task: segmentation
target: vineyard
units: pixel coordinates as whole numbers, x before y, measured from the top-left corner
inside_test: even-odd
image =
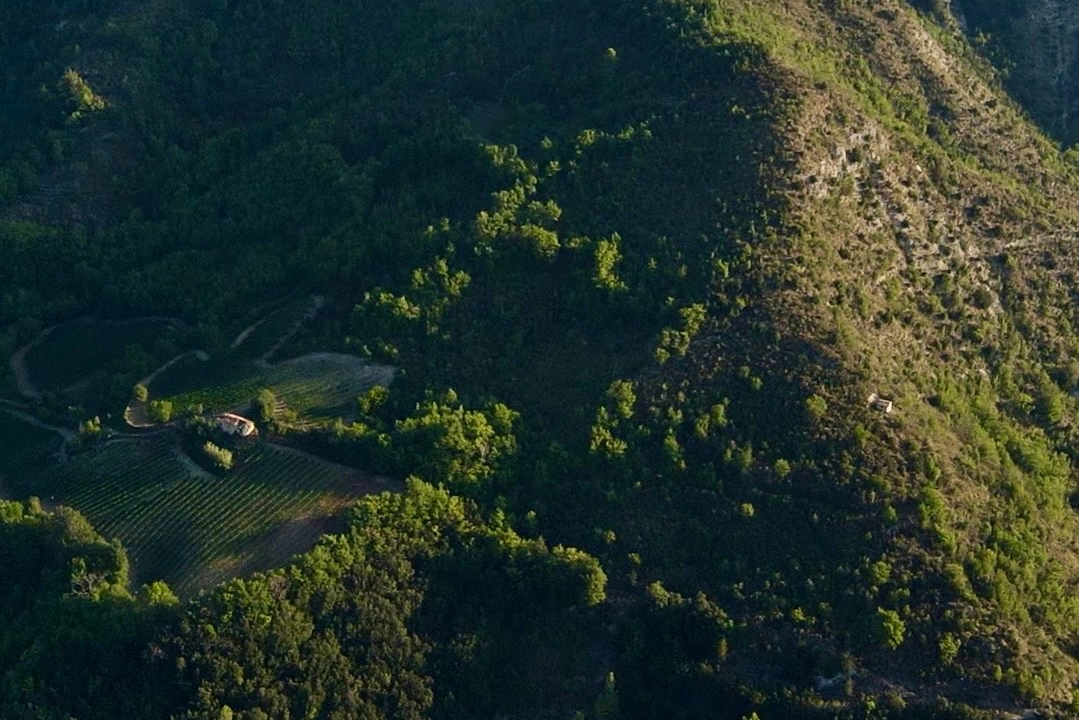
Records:
[[[233,576],[280,565],[296,553],[308,550],[322,533],[333,530],[342,509],[361,495],[390,488],[369,476],[298,451],[260,442],[235,450],[235,466],[227,472],[210,473],[182,450],[182,435],[176,430],[113,438],[65,459],[60,453],[61,435],[0,411],[0,464],[7,472],[0,485],[11,496],[39,495],[45,502],[66,505],[79,509],[105,536],[118,538],[128,551],[135,585],[163,578],[183,597]],[[370,364],[358,357],[334,353],[315,353],[274,364],[270,361],[323,305],[322,297],[304,297],[288,302],[239,334],[230,345],[211,356],[199,350],[178,354],[183,326],[169,320],[148,318],[124,322],[75,321],[50,329],[24,351],[23,373],[34,387],[46,392],[70,390],[100,376],[108,382],[123,368],[142,367],[151,400],[170,400],[177,413],[194,406],[210,413],[247,407],[264,387],[275,393],[275,410],[289,409],[302,419],[346,416],[353,413],[357,397],[374,385],[389,386],[395,370]],[[124,416],[137,427],[150,430],[146,401],[132,400]]]
[[[283,401],[289,408],[305,415],[319,417],[330,417],[350,414],[357,397],[375,385],[389,387],[395,373],[392,367],[370,364],[355,356],[333,353],[317,353],[289,360],[274,366],[267,373],[269,385],[279,400]]]
[[[309,522],[320,528],[353,499],[388,487],[356,472],[289,449],[261,444],[244,454],[234,470],[219,478],[202,470],[183,455],[170,434],[143,440],[118,439],[79,457],[60,469],[49,494],[84,513],[103,535],[120,539],[129,552],[135,584],[163,578],[181,595],[190,595],[231,575],[268,568],[307,548],[294,539],[314,541],[318,533],[296,533],[297,523]],[[264,541],[283,530],[295,540],[290,545]]]
[[[377,385],[388,386],[393,380],[394,371],[391,367],[373,365],[358,357],[336,353],[316,353],[295,358],[261,369],[250,363],[242,370],[234,365],[214,368],[214,361],[201,363],[193,358],[171,368],[154,381],[149,388],[151,397],[169,399],[177,409],[201,405],[205,411],[219,411],[242,408],[251,402],[261,388],[269,388],[281,403],[300,414],[308,417],[327,418],[350,414],[357,397],[371,387]],[[174,371],[199,378],[202,383],[189,390],[169,394],[179,384],[173,376]]]

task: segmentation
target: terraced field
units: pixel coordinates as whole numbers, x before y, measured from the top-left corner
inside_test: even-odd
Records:
[[[174,428],[152,433],[145,403],[132,401],[125,416],[146,435],[118,437],[65,459],[59,452],[64,428],[50,432],[0,409],[0,465],[8,475],[0,478],[0,493],[16,497],[39,495],[44,501],[78,508],[104,536],[118,538],[129,552],[134,585],[163,578],[183,597],[235,576],[284,564],[293,554],[309,549],[322,533],[334,530],[342,509],[366,493],[395,489],[390,482],[287,448],[260,441],[236,449],[236,467],[221,476],[203,469],[181,450],[182,431]],[[291,301],[242,332],[230,346],[210,356],[200,350],[156,359],[158,371],[146,367],[143,377],[152,399],[170,399],[176,412],[199,404],[207,413],[247,407],[263,387],[275,392],[278,411],[288,407],[303,421],[351,415],[357,397],[372,386],[391,384],[394,368],[371,365],[359,357],[334,353],[317,353],[274,363],[270,361],[323,305],[322,298],[306,297]],[[34,398],[47,391],[67,391],[98,379],[111,382],[118,366],[131,373],[131,345],[143,350],[143,364],[154,350],[174,347],[183,328],[169,320],[149,318],[119,323],[76,321],[50,329],[18,355],[23,394]]]
[[[299,298],[270,313],[261,320],[239,334],[230,347],[232,354],[243,359],[265,362],[269,360],[277,349],[299,330],[303,323],[313,317],[323,307],[324,299],[319,296]]]
[[[193,353],[178,357],[154,375],[148,387],[152,399],[171,401],[176,412],[200,405],[204,412],[243,411],[264,387],[274,392],[280,407],[287,407],[301,416],[313,419],[331,418],[352,415],[357,397],[374,385],[388,386],[393,380],[394,368],[373,365],[358,357],[339,353],[315,353],[274,363],[270,360],[323,305],[323,298],[315,296],[297,299],[268,315],[239,334],[228,349],[205,360]],[[131,417],[141,416],[140,408],[128,406]]]
[[[55,327],[25,354],[24,360],[29,381],[40,391],[59,391],[77,384],[98,372],[104,371],[120,362],[129,346],[134,346],[150,355],[181,330],[176,321],[162,318],[144,318],[118,322],[84,320],[74,321]]]
[[[289,449],[262,443],[243,453],[235,469],[221,478],[203,471],[183,456],[171,434],[145,439],[120,439],[79,457],[63,467],[53,487],[58,501],[81,510],[106,537],[118,537],[129,552],[135,584],[163,578],[182,596],[194,593],[227,577],[273,566],[310,546],[330,519],[351,501],[367,493],[391,488],[388,483]],[[284,542],[266,542],[276,536]]]
[[[275,395],[291,409],[308,416],[319,417],[335,417],[349,414],[354,411],[354,403],[359,395],[376,385],[388,387],[394,378],[394,368],[371,364],[358,357],[335,353],[314,353],[282,362],[266,371],[266,378]]]
[[[292,359],[261,369],[250,363],[239,366],[214,366],[214,360],[204,364],[193,358],[178,363],[156,379],[150,386],[151,397],[169,399],[177,409],[200,405],[207,411],[215,412],[242,408],[251,402],[261,388],[268,388],[289,408],[307,417],[328,418],[351,414],[357,396],[375,385],[389,386],[395,373],[391,367],[370,364],[360,357],[336,353],[317,353]],[[180,390],[185,381],[190,389]],[[193,385],[196,377],[202,384]]]

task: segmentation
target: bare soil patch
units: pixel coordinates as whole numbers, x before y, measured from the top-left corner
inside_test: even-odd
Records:
[[[181,593],[178,587],[173,589],[183,597],[193,595],[202,590],[212,588],[240,575],[242,567],[241,558],[231,557],[218,559],[211,563],[202,566],[186,585],[187,592]]]
[[[258,572],[264,572],[287,565],[296,556],[311,550],[323,535],[345,531],[346,523],[340,512],[327,516],[311,516],[287,520],[268,532],[248,543],[242,553],[218,559],[202,567],[185,586],[190,594],[211,588],[234,578],[245,577]]]
[[[345,519],[339,513],[329,516],[313,516],[289,520],[256,540],[249,546],[249,552],[239,571],[242,575],[269,570],[286,565],[296,556],[312,549],[323,535],[342,532],[346,527]]]
[[[192,477],[208,480],[216,480],[214,476],[195,462],[191,457],[186,454],[177,442],[174,449],[176,457],[181,463],[190,473]]]

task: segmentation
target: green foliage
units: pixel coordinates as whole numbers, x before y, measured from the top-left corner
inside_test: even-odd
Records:
[[[493,403],[482,410],[467,410],[452,390],[437,400],[431,397],[418,404],[412,416],[397,422],[392,436],[398,464],[402,467],[412,466],[414,473],[433,482],[442,482],[459,491],[466,491],[489,483],[518,450],[512,426],[519,415],[501,403]]]
[[[255,404],[259,420],[264,423],[272,421],[275,417],[276,411],[277,399],[272,390],[265,388],[259,390],[255,398]]]
[[[944,633],[938,641],[939,657],[941,663],[946,666],[952,665],[958,656],[962,645],[961,641],[953,634],[949,633]]]
[[[99,438],[102,432],[102,427],[100,418],[96,416],[79,424],[78,431],[80,437],[89,440]]]
[[[148,406],[148,415],[151,420],[156,423],[167,423],[171,421],[173,417],[173,403],[168,400],[151,400]]]
[[[595,256],[595,282],[598,287],[613,291],[625,290],[628,286],[618,277],[617,268],[622,259],[620,248],[621,240],[620,236],[616,233],[608,239],[601,239],[596,243]]]
[[[126,592],[127,560],[121,548],[102,539],[78,513],[66,507],[47,513],[34,503],[0,502],[0,573],[6,579],[0,591],[0,619],[4,627],[0,649],[0,669],[6,681],[0,686],[0,715],[13,718],[78,716],[91,719],[124,716],[158,716],[165,712],[166,700],[157,684],[158,676],[142,654],[156,631],[160,619],[141,614]],[[103,693],[96,689],[116,682],[128,689],[123,693]]]
[[[700,330],[707,316],[706,308],[701,304],[697,303],[680,309],[679,314],[683,323],[678,329],[666,328],[661,332],[659,344],[657,350],[657,358],[662,351],[662,357],[679,356],[685,356],[689,349],[690,342]]]
[[[179,600],[175,594],[167,584],[162,581],[155,581],[141,587],[138,596],[140,601],[150,606],[172,607],[179,604]]]
[[[881,608],[877,608],[876,616],[877,620],[877,639],[885,647],[894,650],[904,643],[906,632],[905,624],[896,611]]]
[[[380,407],[385,404],[389,397],[389,391],[386,387],[379,385],[375,385],[359,396],[357,400],[361,415],[369,416],[373,413]]]
[[[372,497],[357,505],[349,534],[329,537],[290,567],[244,581],[235,581],[199,598],[186,612],[168,647],[186,680],[187,717],[216,717],[227,708],[253,716],[292,713],[321,717],[377,715],[390,707],[398,717],[427,717],[430,710],[454,715],[459,709],[493,715],[520,708],[516,675],[532,661],[529,640],[542,634],[572,631],[563,603],[587,605],[602,599],[603,579],[597,562],[579,551],[559,548],[549,552],[541,542],[525,540],[505,529],[479,522],[471,508],[445,492],[414,481],[406,495]],[[557,668],[568,669],[575,660],[571,653],[546,656]],[[437,699],[431,685],[447,691]]]
[[[218,469],[227,471],[232,469],[234,464],[234,459],[233,452],[225,448],[220,447],[211,442],[207,441],[202,446],[202,451],[213,464]]]
[[[97,95],[76,70],[69,68],[63,74],[61,82],[75,104],[75,109],[69,114],[69,121],[73,122],[79,120],[85,113],[103,110],[106,106],[104,99]]]
[[[817,394],[813,394],[805,400],[805,407],[810,417],[816,420],[822,419],[827,412],[827,402]]]
[[[198,598],[157,645],[118,633],[183,680],[150,697],[173,708],[47,706],[48,697],[91,697],[113,681],[74,683],[51,696],[18,673],[57,654],[48,647],[13,664],[11,714],[209,717],[567,717],[592,709],[597,717],[798,716],[856,717],[904,712],[850,690],[846,699],[802,698],[814,675],[834,676],[842,651],[870,677],[918,666],[913,698],[931,695],[951,673],[1061,701],[1079,671],[1067,652],[1079,630],[1072,542],[1074,340],[1070,256],[1053,229],[1075,226],[1071,176],[976,78],[981,69],[957,38],[900,3],[595,2],[449,3],[236,2],[154,3],[135,13],[115,2],[49,2],[0,10],[0,138],[0,348],[10,353],[54,322],[80,316],[179,315],[192,327],[121,340],[98,321],[60,326],[27,356],[31,378],[47,393],[40,420],[73,404],[106,419],[112,398],[75,398],[99,370],[122,403],[134,382],[186,347],[206,347],[210,361],[187,355],[153,380],[152,419],[254,403],[262,421],[275,420],[274,439],[400,478],[412,473],[475,499],[479,506],[417,482],[406,495],[363,500],[349,527],[288,568],[257,576],[253,549],[306,531],[287,520],[339,510],[359,494],[354,472],[275,444],[253,447],[224,482],[197,475],[163,436],[118,439],[54,463],[58,443],[17,427],[0,445],[3,487],[56,494],[129,543],[140,581],[165,576],[184,597],[234,572],[250,577]],[[67,557],[61,542],[60,585],[74,608],[100,607],[118,593],[90,558]],[[902,392],[903,410],[885,419],[863,412],[868,383]],[[1001,3],[965,3],[974,27],[1004,26]],[[147,615],[173,613],[170,590],[150,584],[140,595]],[[22,641],[15,625],[0,633],[0,653]],[[65,538],[91,536],[82,522],[68,516]],[[942,19],[947,5],[920,3]]]

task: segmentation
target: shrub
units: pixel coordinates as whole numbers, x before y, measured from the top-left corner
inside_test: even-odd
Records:
[[[229,449],[222,448],[211,442],[207,441],[203,446],[203,450],[206,455],[214,464],[218,468],[224,470],[228,470],[232,468],[234,464],[234,459],[233,454]]]
[[[954,662],[958,655],[961,648],[961,641],[956,636],[951,633],[944,633],[940,638],[938,642],[939,655],[941,663],[946,666],[950,666]]]
[[[827,402],[816,393],[805,400],[805,407],[810,416],[815,419],[820,419],[827,413]]]
[[[896,649],[902,644],[905,638],[905,624],[896,611],[877,608],[878,630],[878,639],[882,645],[890,649]]]
[[[258,416],[261,422],[268,422],[274,419],[276,404],[276,398],[273,392],[269,389],[263,388],[258,393],[255,400],[255,404],[258,410]]]

